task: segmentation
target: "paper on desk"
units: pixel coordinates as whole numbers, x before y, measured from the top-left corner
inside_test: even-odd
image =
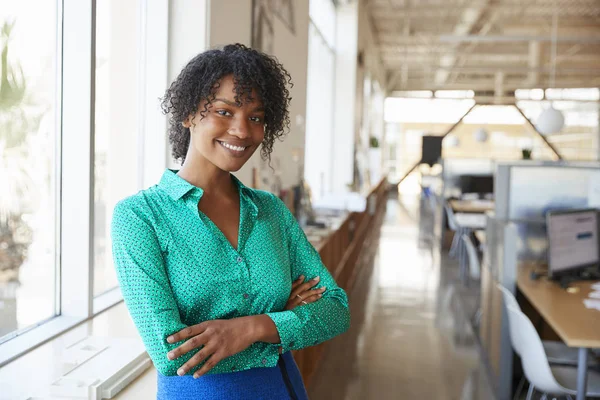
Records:
[[[600,311],[600,299],[584,299],[583,301],[586,308],[592,309],[596,309]]]
[[[600,299],[600,291],[593,291],[589,294],[589,298],[594,299]]]
[[[591,287],[593,290],[600,291],[600,282],[596,283],[595,283],[591,285]]]

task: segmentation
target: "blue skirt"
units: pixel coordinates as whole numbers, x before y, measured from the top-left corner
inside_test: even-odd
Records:
[[[255,368],[243,371],[229,373],[205,375],[195,380],[191,375],[179,376],[166,376],[158,373],[157,390],[157,400],[198,400],[203,399],[220,400],[243,399],[254,400],[260,399],[277,400],[289,399],[296,400],[309,400],[299,370],[290,351],[280,355],[277,367],[265,368]]]

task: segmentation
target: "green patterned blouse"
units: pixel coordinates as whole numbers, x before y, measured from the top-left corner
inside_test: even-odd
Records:
[[[246,370],[251,368],[276,366],[281,346],[284,352],[316,345],[344,332],[349,328],[350,317],[346,293],[336,283],[292,215],[282,201],[272,194],[246,187],[234,177],[240,193],[240,221],[237,251],[212,221],[197,208],[204,190],[192,185],[177,175],[175,170],[166,170],[160,183],[123,200],[116,205],[111,226],[114,262],[125,303],[157,370],[164,375],[176,375],[178,368],[191,358],[199,349],[173,360],[167,359],[167,353],[182,343],[168,344],[166,338],[171,334],[203,321],[266,314],[275,322],[281,341],[278,345],[258,341],[242,352],[223,360],[210,370],[209,374]],[[306,280],[321,276],[317,288],[325,286],[326,290],[318,301],[289,310],[284,310],[291,291],[292,281],[304,274]],[[192,375],[202,364],[187,373]]]

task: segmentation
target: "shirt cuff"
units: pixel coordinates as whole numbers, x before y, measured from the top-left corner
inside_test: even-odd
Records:
[[[266,314],[271,318],[275,325],[280,337],[280,343],[272,345],[278,347],[282,347],[284,352],[292,350],[296,347],[300,347],[300,343],[296,343],[301,331],[302,324],[297,315],[291,310],[268,313]]]

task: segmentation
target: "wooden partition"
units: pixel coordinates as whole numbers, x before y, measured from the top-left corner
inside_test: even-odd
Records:
[[[353,284],[362,264],[359,262],[361,254],[367,253],[367,247],[379,233],[381,222],[385,213],[387,194],[387,179],[384,178],[369,194],[367,198],[367,206],[365,211],[358,213],[354,212],[349,214],[340,227],[319,244],[317,248],[324,264],[341,287],[350,295]],[[317,368],[327,342],[319,345],[292,352],[301,373],[305,384],[308,388],[312,377]]]

